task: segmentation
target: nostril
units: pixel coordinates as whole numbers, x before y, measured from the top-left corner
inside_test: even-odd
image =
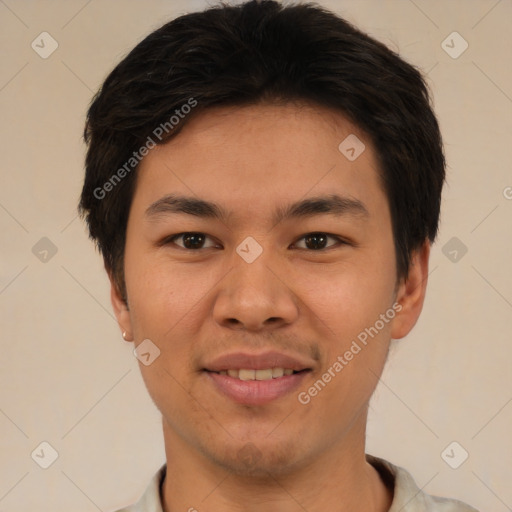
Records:
[[[258,330],[266,326],[276,326],[284,320],[280,317],[270,317],[265,320],[262,324],[258,322],[253,323],[248,321],[246,322],[240,320],[236,318],[232,317],[233,318],[226,318],[224,321],[224,325],[233,328],[238,328],[240,329],[245,328],[249,330]]]

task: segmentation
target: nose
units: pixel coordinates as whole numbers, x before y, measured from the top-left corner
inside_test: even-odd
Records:
[[[287,282],[286,276],[276,270],[274,265],[269,265],[269,261],[262,256],[250,264],[240,260],[219,284],[220,288],[216,297],[213,311],[214,319],[218,325],[236,330],[258,331],[273,330],[291,324],[298,318],[299,310],[298,306],[299,301]]]

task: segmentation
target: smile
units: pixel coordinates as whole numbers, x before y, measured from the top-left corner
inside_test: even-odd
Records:
[[[259,370],[245,369],[238,369],[222,370],[217,372],[211,371],[203,371],[208,380],[221,395],[240,405],[259,406],[267,404],[278,399],[283,398],[297,390],[305,377],[312,370],[308,369],[297,371],[277,367]]]
[[[221,375],[226,375],[244,381],[254,380],[261,381],[269,380],[278,378],[296,373],[293,369],[288,368],[274,367],[276,368],[258,369],[260,370],[248,369],[234,369],[224,370],[217,372]]]

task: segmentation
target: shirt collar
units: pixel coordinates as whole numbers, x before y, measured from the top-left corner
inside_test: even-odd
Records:
[[[439,506],[448,506],[442,510],[466,512],[478,512],[467,505],[457,501],[434,497],[426,494],[417,486],[412,476],[404,469],[379,458],[366,454],[366,459],[379,473],[383,481],[393,492],[393,500],[389,512],[432,512],[436,510],[440,510]],[[163,464],[152,478],[146,490],[137,503],[131,508],[127,509],[127,512],[163,512],[162,501],[163,491],[162,487],[166,473],[166,464]]]

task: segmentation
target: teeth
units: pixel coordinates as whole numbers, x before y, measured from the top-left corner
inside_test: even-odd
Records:
[[[265,369],[261,370],[256,370],[255,375],[256,380],[268,380],[273,378],[273,374],[272,369]]]
[[[273,368],[272,371],[272,377],[275,378],[282,377],[284,374],[284,369],[282,368]]]
[[[258,370],[248,369],[231,369],[217,372],[221,375],[225,375],[245,381],[252,380],[264,381],[265,380],[270,380],[273,378],[277,378],[293,374],[293,369],[286,369],[278,367],[276,368],[271,368]]]
[[[238,378],[245,381],[250,380],[255,380],[256,372],[256,370],[246,369],[240,369],[239,372]]]

